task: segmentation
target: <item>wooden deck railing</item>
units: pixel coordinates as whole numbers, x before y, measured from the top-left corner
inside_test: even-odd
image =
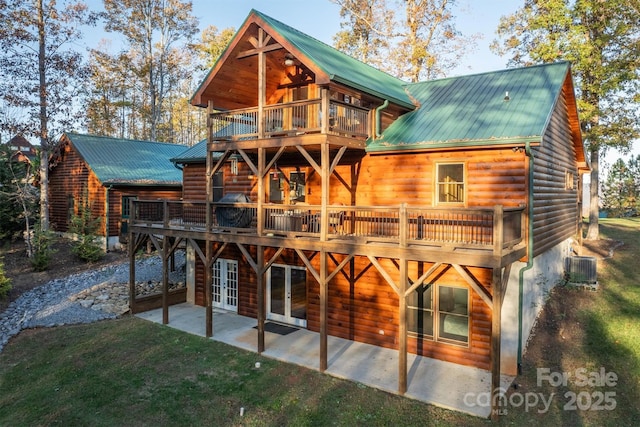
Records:
[[[344,239],[358,241],[375,241],[396,243],[402,246],[421,245],[487,249],[497,253],[522,242],[524,234],[523,208],[504,208],[498,205],[492,209],[481,208],[471,209],[449,209],[409,207],[404,205],[393,207],[331,206],[327,208],[327,239]],[[258,206],[254,203],[214,203],[164,200],[152,201],[135,200],[133,206],[130,223],[134,225],[221,233],[230,232],[257,233]],[[264,204],[262,235],[275,236],[307,236],[315,238],[321,237],[322,217],[322,206]]]
[[[219,140],[234,140],[264,138],[278,136],[289,136],[310,133],[320,133],[325,128],[329,134],[366,138],[370,128],[368,124],[369,110],[334,100],[329,101],[329,114],[323,114],[321,99],[315,99],[264,106],[262,118],[257,107],[211,113],[212,138]],[[258,124],[262,119],[262,134],[260,134]],[[326,119],[327,123],[322,122]]]

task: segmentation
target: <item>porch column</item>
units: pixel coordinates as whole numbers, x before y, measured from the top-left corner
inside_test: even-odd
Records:
[[[328,233],[328,214],[329,194],[330,164],[330,156],[328,143],[323,142],[321,146],[321,216],[320,239],[322,241],[326,241]]]
[[[491,372],[492,376],[491,385],[491,419],[495,421],[499,416],[499,397],[501,384],[500,380],[501,368],[500,362],[501,352],[501,312],[503,296],[501,268],[494,268],[492,276],[492,287],[493,291],[492,300],[493,304],[491,336]]]
[[[206,262],[204,262],[205,274],[205,295],[206,317],[206,337],[212,337],[213,333],[213,324],[212,301],[212,266],[211,261],[212,253],[212,242],[205,240],[205,254]]]
[[[162,255],[162,280],[163,284],[162,289],[163,324],[169,324],[168,296],[168,265],[169,249],[170,245],[168,240],[168,236],[163,236]]]
[[[320,354],[319,369],[322,373],[327,369],[328,361],[327,363],[328,355],[328,344],[327,321],[328,317],[327,308],[328,304],[327,302],[328,296],[327,287],[328,289],[327,276],[327,252],[323,250],[320,253]]]
[[[265,272],[264,267],[264,250],[262,246],[257,246],[256,264],[257,266],[256,270],[257,280],[257,309],[258,349],[258,353],[264,352],[265,348],[265,332],[264,328],[266,307],[265,306],[265,285],[264,276]]]
[[[406,296],[405,296],[408,280],[408,261],[405,259],[401,259],[399,264],[400,276],[398,287],[399,307],[399,333],[398,366],[399,371],[398,376],[398,393],[403,396],[407,390],[407,327],[406,304]]]

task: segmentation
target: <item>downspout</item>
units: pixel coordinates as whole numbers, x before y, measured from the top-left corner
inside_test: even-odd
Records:
[[[389,101],[385,99],[382,105],[376,108],[375,111],[375,137],[376,139],[381,138],[382,134],[381,133],[381,112],[388,107],[389,103]]]
[[[522,374],[522,344],[523,330],[523,303],[524,281],[524,276],[525,272],[533,268],[533,211],[534,213],[533,203],[534,159],[533,153],[531,150],[530,142],[525,142],[525,154],[529,159],[528,184],[528,220],[527,253],[528,256],[526,265],[520,269],[519,274],[518,305],[518,336],[517,359],[517,366],[518,374]]]

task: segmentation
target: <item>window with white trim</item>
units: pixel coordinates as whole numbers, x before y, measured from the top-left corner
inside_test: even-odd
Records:
[[[465,167],[464,163],[438,163],[436,166],[436,204],[465,204]]]

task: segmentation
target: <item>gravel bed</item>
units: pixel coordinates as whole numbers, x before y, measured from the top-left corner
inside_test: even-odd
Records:
[[[0,314],[0,353],[12,336],[16,335],[23,329],[41,327],[52,327],[73,324],[89,323],[117,317],[114,313],[110,313],[95,309],[83,307],[79,302],[73,300],[73,296],[96,285],[104,285],[128,283],[129,279],[129,262],[72,275],[62,279],[56,279],[24,293],[9,305],[5,311]],[[153,281],[162,279],[162,263],[160,257],[142,258],[136,262],[136,281]],[[170,281],[184,280],[184,252],[176,251],[176,272],[170,273]]]

